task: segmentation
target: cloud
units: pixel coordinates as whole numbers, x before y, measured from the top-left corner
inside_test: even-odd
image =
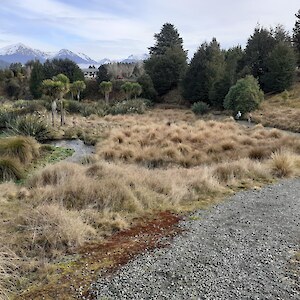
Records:
[[[52,48],[68,48],[74,51],[80,51],[98,59],[105,56],[115,58],[140,53],[147,52],[147,48],[154,43],[153,35],[160,31],[162,25],[166,22],[174,23],[183,39],[185,48],[189,50],[190,57],[203,41],[216,37],[223,47],[228,47],[239,43],[244,46],[257,23],[267,27],[281,23],[291,30],[295,19],[294,15],[299,8],[299,0],[292,0],[286,5],[284,0],[246,0],[240,1],[230,0],[226,1],[214,0],[207,1],[199,0],[129,0],[125,1],[121,0],[91,0],[87,1],[75,0],[14,0],[3,3],[0,11],[1,33],[0,45],[4,45],[5,41],[9,40],[13,42],[30,42],[30,46],[38,47],[43,46]]]

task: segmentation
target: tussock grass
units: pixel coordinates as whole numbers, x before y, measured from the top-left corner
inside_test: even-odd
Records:
[[[13,158],[7,157],[0,157],[0,182],[3,181],[18,180],[23,178],[24,176],[24,171],[19,161]]]
[[[18,159],[21,163],[26,164],[30,163],[31,161],[39,156],[39,146],[38,144],[33,138],[20,136],[14,136],[10,137],[0,138],[0,156],[7,156],[13,158]]]
[[[0,219],[3,223],[0,233],[4,238],[6,245],[13,247],[22,258],[26,258],[33,266],[23,270],[23,275],[33,274],[32,269],[54,259],[58,260],[65,254],[76,250],[79,245],[102,238],[114,231],[129,228],[135,219],[162,211],[184,212],[199,208],[204,208],[236,190],[258,186],[270,182],[279,177],[300,176],[300,140],[295,136],[289,136],[277,130],[266,130],[260,125],[250,128],[240,126],[229,119],[224,122],[199,120],[191,111],[179,110],[165,110],[155,109],[142,115],[106,116],[101,119],[75,119],[76,126],[86,126],[84,130],[105,131],[106,139],[97,145],[97,154],[87,159],[83,165],[63,162],[48,166],[30,176],[22,187],[9,182],[0,186]],[[34,273],[39,277],[39,272]]]
[[[23,242],[29,251],[36,253],[40,251],[40,256],[50,257],[54,257],[62,251],[66,251],[71,248],[81,245],[87,240],[87,237],[93,236],[96,232],[94,228],[87,224],[86,224],[78,211],[71,211],[57,204],[43,204],[35,208],[30,214],[26,213],[21,214],[18,219],[19,226],[21,226],[22,230],[31,232],[27,240],[25,238]]]
[[[2,246],[0,246],[0,299],[3,300],[10,299],[9,297],[9,293],[12,288],[13,284],[14,286],[13,280],[16,277],[12,275],[17,273],[16,272],[16,265],[15,263],[17,259],[16,255],[11,251]]]
[[[300,84],[296,83],[292,89],[287,93],[288,97],[287,98],[282,95],[285,93],[270,96],[260,105],[260,109],[256,111],[252,114],[252,118],[256,123],[260,123],[266,126],[275,127],[281,129],[289,130],[295,132],[300,132],[300,124],[299,120],[300,110]]]
[[[182,123],[167,125],[169,124],[157,124],[149,119],[147,125],[143,124],[133,127],[128,135],[128,128],[116,128],[112,130],[109,138],[99,144],[97,148],[97,154],[105,160],[114,161],[121,161],[129,163],[137,163],[145,166],[156,167],[165,167],[177,165],[189,167],[220,162],[233,161],[244,158],[258,159],[260,160],[270,158],[273,152],[280,149],[283,144],[288,146],[292,151],[298,151],[299,147],[299,141],[294,143],[293,138],[285,135],[276,129],[272,130],[267,130],[260,126],[256,126],[252,129],[244,128],[233,122],[228,122],[206,121],[199,120],[192,124]]]
[[[284,177],[291,177],[297,173],[298,173],[298,168],[300,164],[300,158],[294,154],[287,151],[281,150],[283,151],[277,151],[274,153],[272,155],[270,163],[272,173],[276,176],[281,178]]]

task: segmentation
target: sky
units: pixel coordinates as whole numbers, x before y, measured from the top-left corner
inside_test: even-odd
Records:
[[[22,43],[28,46],[44,51],[58,51],[63,48],[76,52],[82,52],[94,59],[99,60],[105,58],[116,59],[125,58],[132,54],[136,55],[148,52],[148,47],[155,45],[154,34],[160,32],[162,25],[167,22],[173,24],[177,29],[184,42],[184,46],[191,58],[201,43],[216,37],[222,48],[227,48],[239,44],[244,47],[257,24],[269,28],[281,23],[290,33],[296,20],[295,14],[300,8],[300,0],[179,0],[62,0],[0,0],[0,48],[17,43]]]

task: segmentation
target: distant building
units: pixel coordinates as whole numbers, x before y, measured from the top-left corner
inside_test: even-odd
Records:
[[[92,79],[97,77],[98,73],[98,68],[96,68],[93,66],[94,67],[89,66],[91,67],[82,69],[83,74],[84,72],[84,77],[87,78]]]

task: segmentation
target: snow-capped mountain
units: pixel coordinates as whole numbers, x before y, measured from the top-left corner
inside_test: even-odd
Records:
[[[73,61],[78,64],[93,64],[97,63],[97,62],[86,55],[82,53],[79,53],[77,54],[67,49],[61,49],[58,53],[53,56],[52,58],[61,59],[69,59]]]
[[[98,65],[109,64],[115,61],[105,58],[97,62],[85,54],[83,53],[76,53],[71,51],[67,49],[62,49],[56,53],[45,52],[40,50],[31,48],[21,43],[17,43],[0,49],[0,60],[9,63],[16,63],[18,62],[24,64],[31,60],[38,60],[43,63],[48,59],[69,59],[80,65]],[[149,54],[142,54],[140,55],[131,55],[125,59],[117,60],[117,61],[125,63],[135,63],[149,58]]]
[[[76,63],[89,64],[93,64],[97,62],[86,55],[82,53],[78,53],[78,54],[66,49],[63,49],[56,53],[44,52],[40,50],[31,48],[21,43],[17,43],[19,44],[14,44],[0,49],[0,60],[10,63],[14,63],[19,62],[23,64],[31,60],[38,60],[42,63],[48,59],[60,58],[63,59],[68,58]]]
[[[45,61],[47,56],[49,55],[48,53],[40,51],[40,50],[30,48],[21,43],[17,43],[19,44],[14,44],[0,49],[0,59],[9,63],[14,63],[19,62],[23,64],[30,60],[38,60]]]
[[[112,59],[111,61],[109,58],[105,58],[99,61],[98,62],[99,65],[102,65],[112,63]]]
[[[121,62],[126,63],[134,63],[139,61],[143,61],[149,58],[149,54],[144,53],[146,54],[136,55],[131,55],[127,58],[122,60]]]

